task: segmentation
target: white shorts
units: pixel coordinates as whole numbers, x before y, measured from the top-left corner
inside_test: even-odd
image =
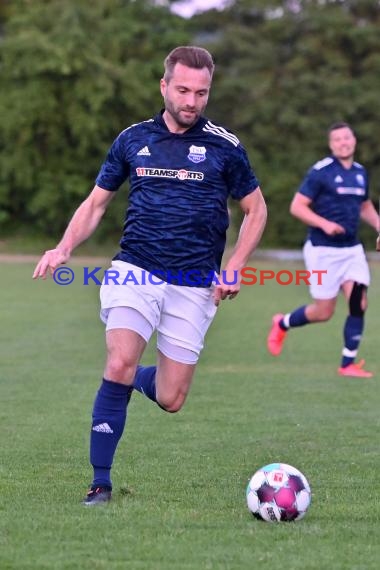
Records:
[[[170,346],[182,348],[192,352],[194,356],[193,362],[196,362],[204,344],[204,337],[217,311],[212,295],[213,288],[205,288],[180,286],[160,281],[156,276],[152,276],[146,271],[132,264],[117,260],[112,262],[111,267],[105,274],[100,290],[101,309],[100,317],[106,325],[110,309],[117,307],[131,307],[134,311],[124,313],[129,321],[122,327],[137,331],[148,342],[153,331],[157,330],[157,348],[171,358],[178,360],[170,354]],[[141,314],[149,325],[143,329],[139,326],[134,326],[134,322],[139,320],[132,317],[135,311]],[[179,354],[174,350],[173,355]]]
[[[354,281],[367,286],[370,284],[370,274],[368,264],[363,247],[359,244],[355,246],[339,248],[322,246],[313,246],[309,240],[304,245],[303,252],[306,269],[312,274],[309,278],[310,284],[309,290],[313,299],[332,299],[338,296],[342,284],[348,281]],[[313,271],[324,271],[324,273],[313,273]]]

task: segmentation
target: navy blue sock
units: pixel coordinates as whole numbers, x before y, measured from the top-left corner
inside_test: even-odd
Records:
[[[90,441],[90,461],[94,470],[93,486],[107,486],[112,487],[110,473],[116,448],[123,432],[126,420],[127,412],[127,407],[133,388],[133,387],[110,381],[104,379],[96,396],[93,408],[91,436]]]
[[[133,384],[133,388],[141,393],[147,397],[154,402],[157,402],[156,395],[156,386],[155,382],[156,370],[156,366],[152,366],[148,367],[138,366],[137,369]]]
[[[291,313],[289,319],[289,326],[292,327],[296,327],[303,326],[309,323],[310,322],[306,316],[305,312],[306,308],[306,305],[298,308]]]
[[[285,316],[279,323],[280,328],[284,330],[288,330],[289,328],[303,326],[311,322],[307,318],[305,312],[307,305],[298,308],[291,313]]]
[[[349,315],[346,320],[343,333],[344,335],[344,343],[343,354],[341,364],[342,367],[346,367],[354,361],[357,354],[361,338],[364,328],[364,317],[353,316]]]

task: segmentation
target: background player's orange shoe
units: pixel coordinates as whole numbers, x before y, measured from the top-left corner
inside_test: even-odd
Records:
[[[282,314],[275,314],[272,319],[272,326],[267,339],[267,347],[269,352],[274,356],[278,356],[282,352],[283,344],[287,335],[287,331],[283,330],[279,325],[280,320],[285,316]]]
[[[357,363],[352,363],[345,367],[338,368],[338,374],[342,376],[350,377],[369,378],[373,377],[373,373],[370,372],[363,369],[365,362],[364,360],[361,360]]]

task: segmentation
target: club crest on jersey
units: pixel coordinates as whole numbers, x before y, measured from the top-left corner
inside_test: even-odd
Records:
[[[364,186],[364,179],[363,175],[359,174],[357,174],[356,177],[357,182],[360,186]]]
[[[206,158],[206,148],[204,147],[199,147],[194,145],[190,145],[188,157],[192,162],[197,163],[204,161]]]

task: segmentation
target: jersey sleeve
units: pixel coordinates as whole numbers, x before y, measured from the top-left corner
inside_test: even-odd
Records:
[[[320,175],[319,171],[314,168],[311,168],[303,180],[297,192],[313,200],[315,199],[318,194],[320,190]]]
[[[259,185],[259,183],[253,169],[250,164],[247,154],[243,146],[240,144],[235,148],[228,165],[226,175],[230,196],[236,200],[240,200],[255,190]]]
[[[365,169],[365,200],[367,200],[370,198],[369,194],[369,190],[370,184],[369,175],[367,171]]]
[[[115,140],[109,150],[96,179],[96,185],[106,190],[113,191],[117,191],[121,185],[125,182],[129,175],[130,168],[125,156],[125,144],[123,134],[122,132]]]

